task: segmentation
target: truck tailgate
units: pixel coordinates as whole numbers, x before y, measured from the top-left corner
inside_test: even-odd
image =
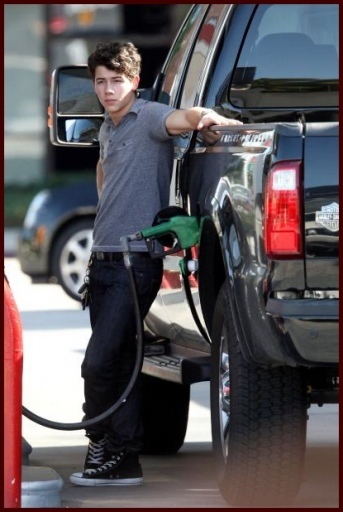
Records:
[[[338,279],[339,211],[338,140],[339,123],[307,123],[304,144],[304,199],[306,284],[308,288],[317,289],[338,289]]]

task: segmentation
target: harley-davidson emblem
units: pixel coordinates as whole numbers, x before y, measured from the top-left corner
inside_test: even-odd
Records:
[[[316,223],[323,225],[327,229],[333,232],[339,231],[339,205],[335,202],[327,206],[323,206],[320,211],[315,212],[315,219]]]

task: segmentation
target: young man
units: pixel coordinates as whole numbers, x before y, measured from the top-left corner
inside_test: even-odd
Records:
[[[97,45],[96,50],[89,56],[88,65],[97,95],[107,114],[99,134],[100,156],[97,168],[97,184],[99,200],[94,227],[92,254],[89,270],[90,302],[89,307],[92,332],[82,365],[85,397],[84,411],[86,420],[95,417],[107,410],[124,391],[131,377],[135,360],[135,320],[133,302],[126,268],[124,264],[120,238],[151,226],[157,212],[168,205],[173,156],[173,136],[190,130],[201,130],[212,125],[229,125],[242,123],[219,116],[213,111],[196,107],[185,110],[177,110],[165,105],[137,98],[141,65],[141,57],[132,43],[106,43]],[[70,480],[73,484],[87,486],[110,485],[137,485],[143,482],[142,470],[139,461],[143,435],[140,411],[140,387],[138,379],[126,402],[109,418],[85,430],[89,443],[83,472],[71,475]],[[138,292],[141,313],[144,318],[156,296],[162,280],[163,265],[161,259],[151,259],[144,241],[136,241],[131,244],[133,265]]]

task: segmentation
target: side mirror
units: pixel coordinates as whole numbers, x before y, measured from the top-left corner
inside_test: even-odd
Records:
[[[98,133],[104,118],[104,110],[95,93],[92,80],[89,74],[87,66],[64,66],[55,69],[52,75],[52,81],[50,95],[49,118],[48,124],[50,129],[50,139],[52,144],[60,146],[91,146],[98,145]]]

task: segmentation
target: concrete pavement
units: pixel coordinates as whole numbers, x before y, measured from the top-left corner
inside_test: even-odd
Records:
[[[59,431],[40,426],[23,417],[23,435],[33,448],[29,458],[31,467],[50,468],[64,481],[60,494],[62,508],[230,508],[220,495],[215,479],[211,449],[211,438],[208,382],[192,386],[192,396],[186,441],[179,453],[171,456],[157,456],[143,455],[141,459],[145,482],[143,486],[120,488],[86,488],[74,486],[68,482],[70,473],[81,470],[88,444],[83,431]],[[23,402],[26,407],[39,415],[55,421],[72,422],[79,421],[83,394],[80,366],[90,330],[87,312],[80,311],[80,305],[68,297],[57,284],[31,284],[30,278],[22,273],[17,258],[5,258],[5,268],[22,318],[24,353]],[[292,508],[337,508],[338,501],[338,405],[329,405],[322,408],[314,407],[309,410],[308,437],[308,447],[303,487]]]

